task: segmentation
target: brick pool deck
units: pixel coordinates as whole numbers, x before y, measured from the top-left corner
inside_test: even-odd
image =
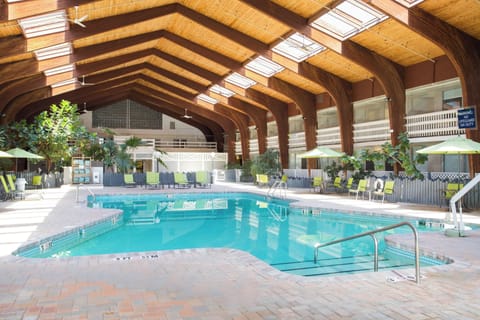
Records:
[[[453,264],[422,268],[422,281],[420,285],[404,278],[415,273],[413,269],[401,269],[400,273],[387,271],[327,277],[299,277],[278,271],[247,253],[231,249],[198,249],[58,259],[31,259],[12,256],[11,252],[21,246],[115,214],[115,210],[91,209],[85,207],[86,189],[80,188],[78,196],[76,187],[65,186],[58,189],[44,190],[42,196],[33,191],[28,192],[27,199],[0,203],[0,319],[106,319],[250,319],[480,319],[480,231],[469,231],[466,237],[448,237],[441,233],[420,234],[420,250],[433,255],[452,258]],[[445,208],[373,202],[329,194],[312,194],[307,190],[289,189],[286,197],[296,200],[300,206],[319,207],[441,219],[445,217]],[[265,194],[267,189],[260,189],[249,185],[217,183],[210,189],[176,190],[172,189],[148,190],[141,188],[104,188],[90,185],[90,190],[96,194],[163,192],[247,191]],[[480,212],[463,213],[467,222],[480,224]],[[412,245],[407,236],[390,239],[401,245]]]

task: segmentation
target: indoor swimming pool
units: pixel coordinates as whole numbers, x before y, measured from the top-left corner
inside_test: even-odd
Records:
[[[348,213],[322,209],[292,208],[287,200],[273,199],[249,193],[222,193],[115,195],[89,197],[88,207],[99,208],[120,208],[123,213],[47,240],[21,249],[15,254],[27,257],[45,258],[49,257],[62,258],[77,256],[128,254],[128,253],[197,248],[231,248],[246,251],[279,270],[299,275],[310,276],[373,271],[373,242],[370,236],[330,246],[319,250],[318,260],[314,262],[314,248],[317,243],[323,243],[391,225],[403,221],[411,222],[419,232],[433,232],[441,230],[441,224],[419,220],[402,220],[392,217],[368,214]],[[387,234],[412,232],[408,227],[401,227],[377,234],[379,242],[379,269],[413,267],[414,261],[412,253],[387,246],[384,239]],[[442,262],[422,256],[421,261],[422,266],[442,264]]]

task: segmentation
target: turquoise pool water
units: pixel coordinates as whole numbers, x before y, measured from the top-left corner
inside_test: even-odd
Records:
[[[261,196],[245,193],[232,193],[216,194],[200,194],[97,196],[89,201],[89,207],[122,209],[124,213],[119,220],[105,222],[105,229],[101,224],[80,230],[76,234],[73,242],[60,239],[55,239],[45,243],[40,253],[36,247],[19,255],[38,257],[60,257],[138,252],[192,248],[233,248],[246,251],[270,264],[279,270],[302,275],[316,275],[343,272],[372,270],[373,240],[367,237],[331,246],[320,251],[319,260],[315,265],[313,260],[314,245],[318,242],[322,243],[390,225],[401,221],[394,218],[369,215],[349,214],[323,210],[292,209],[288,201],[267,199]],[[385,234],[411,232],[407,226],[378,235],[380,252],[380,268],[413,267],[412,254],[386,247],[383,239]],[[436,230],[429,225],[420,221],[411,221],[420,232]],[[422,264],[428,265],[441,263],[431,259],[423,259]]]

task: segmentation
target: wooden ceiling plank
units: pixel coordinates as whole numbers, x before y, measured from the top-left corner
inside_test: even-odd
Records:
[[[19,19],[25,18],[50,12],[60,10],[64,10],[72,7],[72,0],[58,0],[54,1],[50,0],[37,0],[35,1],[24,1],[8,3],[5,5],[1,6],[0,15],[0,22]],[[96,1],[98,0],[75,0],[75,4],[77,6]]]
[[[249,49],[258,53],[262,53],[263,51],[268,49],[268,45],[234,29],[228,27],[212,19],[179,4],[178,8],[178,12],[183,15],[225,37],[231,39]]]
[[[75,25],[69,30],[57,34],[41,36],[30,39],[23,39],[23,42],[15,38],[16,42],[12,47],[11,43],[13,39],[7,38],[0,39],[0,48],[6,48],[0,52],[0,57],[4,57],[23,53],[26,49],[29,51],[67,42],[72,42],[76,40],[120,28],[147,20],[157,18],[161,16],[165,16],[176,12],[177,8],[177,4],[171,4],[150,9],[147,9],[101,19],[88,21],[88,28],[84,28]]]

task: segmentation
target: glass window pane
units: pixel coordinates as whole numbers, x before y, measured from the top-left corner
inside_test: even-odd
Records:
[[[72,64],[68,64],[70,65],[66,65],[50,69],[44,71],[45,76],[51,76],[56,74],[60,74],[65,72],[69,72],[74,70],[74,65]]]
[[[206,102],[211,104],[215,104],[219,102],[215,99],[205,94],[200,94],[196,97],[199,99]]]
[[[311,39],[299,33],[295,33],[289,37],[272,48],[273,51],[297,62],[300,62],[326,49],[324,47]]]
[[[226,81],[233,84],[245,89],[246,89],[256,84],[257,83],[253,80],[237,73],[235,72],[225,78],[225,82]]]
[[[348,0],[343,2],[342,2],[328,12],[312,22],[312,26],[328,33],[340,40],[344,40],[364,30],[369,27],[382,21],[388,18],[387,16],[364,3],[356,0]]]
[[[282,66],[272,61],[261,56],[259,56],[245,65],[246,68],[267,77],[270,77],[284,69]]]
[[[19,20],[19,24],[26,38],[29,38],[59,32],[65,31],[68,25],[65,12],[63,11],[57,11],[50,13],[36,16]]]
[[[228,98],[229,97],[233,96],[235,93],[232,91],[228,89],[223,87],[216,84],[209,89],[209,90],[213,92],[221,95]]]

